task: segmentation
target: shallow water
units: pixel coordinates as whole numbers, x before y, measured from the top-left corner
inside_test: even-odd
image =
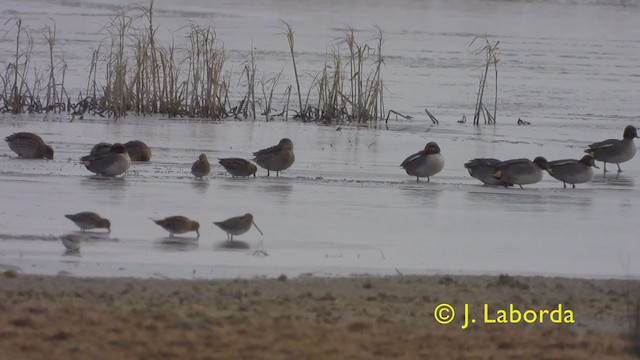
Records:
[[[286,42],[279,32],[279,19],[290,21],[294,27],[301,74],[319,68],[326,50],[347,23],[368,39],[372,23],[385,31],[385,78],[387,107],[416,117],[413,121],[394,121],[378,130],[285,123],[188,121],[130,117],[116,122],[88,118],[70,123],[68,116],[0,116],[0,134],[7,135],[17,131],[35,131],[57,150],[54,161],[18,160],[5,145],[0,150],[0,266],[33,273],[98,276],[223,277],[312,273],[338,275],[357,273],[495,273],[614,277],[638,276],[636,221],[640,162],[637,158],[622,165],[624,173],[605,177],[599,171],[592,182],[567,191],[549,176],[524,190],[486,187],[469,177],[461,164],[473,157],[510,158],[544,156],[550,159],[579,158],[589,142],[620,137],[625,124],[637,124],[638,75],[637,60],[640,49],[639,7],[621,2],[431,1],[319,3],[270,0],[259,5],[242,1],[215,4],[199,0],[176,3],[156,0],[156,19],[164,36],[192,20],[213,23],[231,58],[240,58],[254,41],[264,71],[278,71],[285,66],[285,83],[291,82]],[[51,18],[56,21],[59,43],[69,67],[66,86],[70,89],[82,89],[92,48],[107,37],[102,27],[113,10],[124,1],[7,1],[0,6],[0,24],[17,15],[37,30]],[[218,166],[211,177],[199,182],[189,175],[190,164],[203,152],[211,158],[235,156],[248,158],[253,151],[275,144],[283,136],[294,140],[297,162],[279,178],[267,178],[261,169],[257,178],[232,179]],[[499,126],[474,127],[455,123],[464,113],[469,119],[475,99],[479,59],[470,54],[468,46],[473,36],[485,34],[501,42]],[[76,161],[99,141],[125,141],[140,138],[151,146],[155,156],[150,164],[135,164],[124,178],[106,179],[95,177]],[[62,215],[87,210],[99,212],[114,224],[110,237],[94,231],[79,254],[66,254],[57,237],[78,229]],[[445,169],[428,183],[417,183],[397,166],[407,156],[423,148],[427,141],[437,141],[446,159]],[[251,211],[265,235],[253,230],[240,237],[250,249],[229,250],[222,248],[226,235],[211,223]],[[178,244],[149,219],[181,214],[201,222],[201,239],[185,233]],[[7,59],[15,48],[12,37],[0,38],[0,59]],[[437,127],[426,123],[425,106],[442,121]],[[34,62],[47,59],[43,48],[35,46]],[[532,121],[532,127],[515,126],[517,117]]]
[[[616,132],[592,128],[581,129],[580,134],[590,141],[575,142],[571,136],[563,143],[554,128],[499,126],[480,136],[472,126],[455,124],[429,127],[429,139],[439,142],[448,165],[428,183],[417,183],[397,166],[406,156],[424,147],[424,132],[323,127],[293,123],[192,123],[132,118],[117,122],[66,122],[2,121],[0,132],[38,131],[57,151],[54,161],[19,160],[5,148],[0,159],[2,198],[0,209],[0,263],[34,273],[66,272],[77,275],[124,276],[213,277],[315,273],[319,274],[382,273],[429,273],[440,272],[493,273],[498,272],[582,276],[636,276],[639,265],[632,260],[640,249],[634,225],[638,212],[636,179],[640,173],[640,165],[636,159],[624,164],[620,176],[597,174],[592,182],[571,191],[546,175],[543,181],[522,190],[483,186],[468,176],[462,164],[472,156],[518,157],[543,155],[550,159],[575,157],[588,142]],[[269,146],[285,136],[294,140],[297,162],[279,178],[267,178],[262,168],[256,178],[231,178],[217,165],[211,177],[200,182],[189,175],[190,164],[203,151],[212,159],[225,156],[249,157],[252,151]],[[152,163],[135,163],[124,178],[106,179],[94,176],[75,160],[100,141],[123,141],[136,138],[146,140],[154,151]],[[94,231],[77,256],[66,256],[57,236],[78,230],[63,214],[90,210],[98,212],[113,223],[111,236]],[[239,237],[251,248],[230,251],[223,247],[226,235],[211,223],[251,211],[265,235],[253,230]],[[196,241],[193,234],[182,235],[179,242],[169,241],[168,234],[149,219],[181,214],[201,222],[201,238]]]

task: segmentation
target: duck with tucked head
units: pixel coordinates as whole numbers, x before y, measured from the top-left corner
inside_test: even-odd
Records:
[[[589,155],[585,155],[579,160],[570,159],[558,160],[548,162],[547,172],[554,178],[563,182],[564,187],[565,189],[568,182],[575,190],[575,184],[585,183],[591,181],[594,172],[593,168],[598,168],[593,157]]]
[[[533,162],[528,159],[515,159],[504,161],[498,166],[496,171],[493,175],[496,179],[502,182],[505,187],[513,184],[518,185],[522,188],[522,186],[539,182],[543,177],[543,170],[546,170],[548,166],[547,160],[543,157],[540,156],[535,158]]]
[[[201,237],[200,236],[199,231],[199,223],[188,218],[184,216],[173,216],[158,220],[152,220],[157,224],[170,233],[170,237],[172,237],[176,234],[181,234],[193,231],[197,232],[197,238]]]
[[[604,162],[604,173],[607,173],[606,164],[609,163],[616,163],[618,168],[618,172],[622,172],[619,164],[627,161],[633,158],[636,152],[636,147],[633,140],[638,137],[637,131],[635,127],[630,125],[625,128],[622,140],[614,139],[609,139],[589,145],[589,149],[585,150],[588,155],[592,156],[595,160]]]
[[[493,176],[496,171],[498,167],[502,162],[499,160],[492,158],[476,158],[471,160],[464,164],[464,166],[468,171],[471,176],[479,180],[485,185],[501,185],[504,183]]]
[[[438,145],[434,142],[428,142],[424,149],[406,158],[400,165],[405,170],[408,175],[415,176],[418,183],[420,177],[427,177],[429,183],[430,177],[438,173],[443,169],[445,162],[444,158]]]
[[[291,140],[283,137],[277,145],[252,153],[255,156],[254,161],[260,166],[268,171],[268,176],[270,176],[270,171],[275,171],[277,176],[279,176],[279,172],[287,169],[295,162],[295,156],[293,150],[293,144]]]
[[[8,144],[10,149],[16,153],[20,158],[29,159],[53,159],[54,151],[50,146],[46,144],[41,137],[33,133],[27,132],[18,132],[20,133],[15,133],[6,137],[5,140]]]
[[[115,142],[109,149],[109,151],[92,154],[85,156],[80,159],[88,170],[99,175],[113,177],[123,174],[128,170],[131,164],[131,160],[128,153],[123,145]]]
[[[148,145],[143,142],[139,140],[133,140],[124,144],[125,147],[132,161],[146,162],[150,161],[152,155],[151,150]]]

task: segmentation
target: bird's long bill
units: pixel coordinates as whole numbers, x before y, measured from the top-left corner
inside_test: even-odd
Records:
[[[264,235],[262,231],[260,229],[255,222],[252,222],[253,224],[260,233],[262,235]]]

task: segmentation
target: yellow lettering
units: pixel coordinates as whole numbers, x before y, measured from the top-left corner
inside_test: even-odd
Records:
[[[564,313],[564,323],[575,323],[573,311],[569,309],[566,309]]]
[[[559,304],[557,309],[552,310],[550,314],[550,320],[554,323],[560,323],[562,322],[561,315],[563,313],[562,308],[562,304]]]
[[[488,304],[484,304],[484,322],[487,323],[492,323],[490,324],[496,323],[496,320],[489,317],[489,308]]]
[[[497,313],[497,317],[496,321],[499,323],[508,323],[509,321],[505,310],[504,310],[501,309],[496,312]]]
[[[550,313],[549,310],[545,309],[541,310],[540,311],[539,318],[539,322],[542,323],[544,322],[544,315],[548,315]]]
[[[526,310],[523,315],[523,318],[526,323],[532,323],[536,321],[537,319],[537,313],[533,310]]]
[[[513,304],[510,304],[509,306],[510,318],[510,322],[513,323],[517,323],[521,321],[522,317],[522,315],[520,311],[513,306]]]

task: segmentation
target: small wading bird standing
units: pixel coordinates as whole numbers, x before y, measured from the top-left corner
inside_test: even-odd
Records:
[[[585,150],[584,152],[592,156],[595,160],[604,162],[604,171],[605,175],[607,171],[606,166],[607,163],[616,163],[618,169],[618,173],[622,171],[619,164],[627,161],[633,158],[636,152],[636,147],[633,140],[638,137],[637,131],[635,127],[630,125],[625,128],[622,140],[614,139],[609,139],[589,145],[589,149]]]
[[[430,142],[426,144],[425,149],[411,155],[404,160],[400,165],[405,170],[408,175],[415,176],[418,183],[420,177],[427,177],[428,181],[430,181],[430,177],[438,173],[443,169],[445,162],[444,158],[438,145],[434,142]]]
[[[64,215],[67,218],[75,223],[82,231],[94,229],[105,228],[110,234],[110,228],[111,224],[109,220],[100,216],[96,213],[92,212],[79,212],[81,213]]]
[[[493,175],[496,179],[500,180],[505,187],[514,184],[519,185],[521,189],[523,185],[538,183],[543,177],[543,170],[548,169],[548,161],[543,157],[536,157],[533,162],[528,159],[516,159],[504,161],[497,167],[497,171]]]
[[[157,224],[170,233],[170,237],[174,237],[174,234],[181,234],[193,231],[197,232],[197,238],[201,237],[200,236],[199,231],[199,223],[188,218],[183,216],[172,216],[164,219],[158,220],[152,220]]]
[[[191,173],[198,179],[203,179],[204,176],[208,176],[211,172],[211,167],[206,155],[202,153],[197,160],[193,164],[191,168]]]
[[[253,175],[254,177],[257,170],[257,167],[252,163],[244,159],[238,158],[220,158],[219,163],[234,177],[244,177]]]
[[[253,153],[256,163],[263,168],[268,170],[268,176],[270,176],[270,171],[275,171],[277,176],[279,176],[279,172],[287,169],[295,162],[295,156],[293,150],[293,144],[291,140],[283,137],[277,145],[264,149],[258,151]]]
[[[233,235],[240,235],[246,233],[250,229],[252,225],[259,231],[261,235],[265,235],[262,232],[253,220],[253,215],[249,213],[245,214],[246,215],[230,218],[220,222],[214,222],[214,224],[227,233],[227,241],[233,241]]]
[[[98,152],[94,154],[86,155],[80,159],[88,170],[99,175],[113,177],[123,174],[128,170],[131,164],[131,159],[125,147],[121,143],[116,143],[110,146],[109,151]]]
[[[60,237],[62,243],[67,250],[67,251],[71,252],[75,252],[79,251],[80,248],[82,243],[83,237],[77,234],[67,234]]]
[[[548,162],[547,172],[554,178],[563,182],[564,187],[565,189],[568,182],[575,190],[575,184],[590,182],[594,173],[593,168],[598,168],[596,165],[593,157],[589,155],[585,155],[579,160],[569,159],[552,161]]]
[[[16,153],[20,158],[29,159],[53,159],[54,151],[50,146],[46,144],[41,137],[33,133],[27,132],[18,132],[6,137],[5,140],[8,144],[10,149]]]

